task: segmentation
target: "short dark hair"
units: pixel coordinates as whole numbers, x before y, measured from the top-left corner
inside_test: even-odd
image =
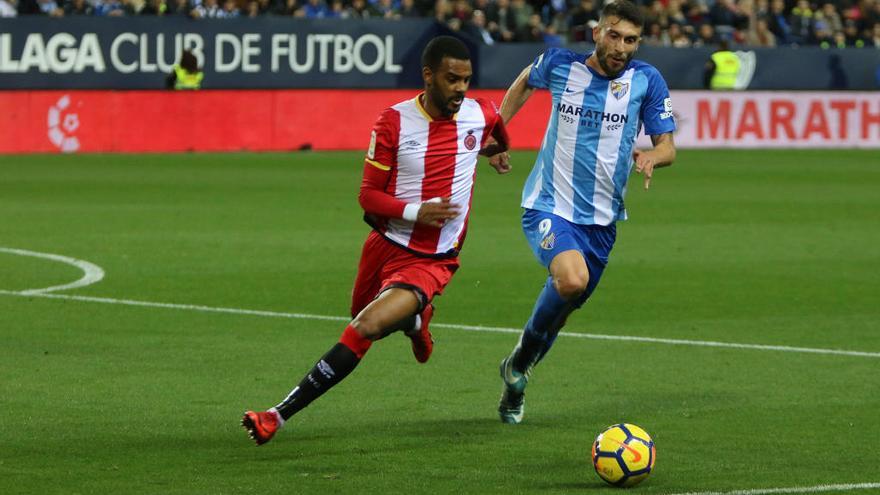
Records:
[[[437,70],[441,64],[443,58],[448,57],[460,60],[470,60],[470,54],[466,45],[460,40],[452,36],[439,36],[432,39],[425,48],[422,55],[422,66],[427,67],[433,71]]]
[[[628,0],[616,0],[605,5],[601,12],[600,20],[610,16],[615,16],[630,22],[640,28],[644,28],[645,20],[643,13],[638,6]]]
[[[184,69],[188,72],[194,74],[198,72],[198,63],[196,58],[194,54],[189,50],[184,50],[181,56],[180,67]]]

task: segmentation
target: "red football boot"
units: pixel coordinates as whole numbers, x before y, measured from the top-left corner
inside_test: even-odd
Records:
[[[247,431],[249,436],[255,441],[257,445],[261,445],[269,441],[274,435],[280,427],[278,416],[274,412],[266,411],[262,412],[246,411],[241,420],[241,424]]]
[[[412,350],[415,357],[419,363],[423,363],[427,362],[431,355],[433,348],[433,341],[432,336],[428,328],[431,319],[433,315],[433,305],[428,303],[420,314],[421,320],[420,329],[405,333],[411,340]]]

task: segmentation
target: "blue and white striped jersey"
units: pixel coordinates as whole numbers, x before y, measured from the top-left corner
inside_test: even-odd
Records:
[[[587,56],[566,49],[550,48],[536,59],[529,74],[528,86],[549,89],[552,95],[552,111],[538,157],[523,190],[522,207],[553,213],[577,224],[593,224],[606,225],[626,218],[624,199],[627,180],[633,163],[632,150],[643,125],[648,136],[674,132],[675,126],[667,84],[654,66],[633,59],[616,79],[609,79],[599,74],[585,64]]]

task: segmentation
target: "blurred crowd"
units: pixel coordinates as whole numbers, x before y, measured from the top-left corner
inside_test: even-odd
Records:
[[[539,42],[552,46],[566,43],[592,40],[592,28],[597,22],[604,0],[0,0],[0,17],[14,17],[18,15],[75,16],[182,16],[195,19],[222,19],[238,17],[283,16],[302,18],[328,18],[349,19],[380,18],[391,19],[433,17],[480,43]],[[647,20],[642,44],[674,47],[713,46],[723,39],[735,45],[766,47],[789,45],[816,45],[827,48],[862,47],[880,48],[880,0],[635,0],[644,10]]]

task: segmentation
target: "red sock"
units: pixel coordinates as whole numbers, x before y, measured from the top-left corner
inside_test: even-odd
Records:
[[[372,341],[362,336],[349,324],[345,329],[339,341],[342,344],[349,348],[360,359],[364,356],[372,344]]]

